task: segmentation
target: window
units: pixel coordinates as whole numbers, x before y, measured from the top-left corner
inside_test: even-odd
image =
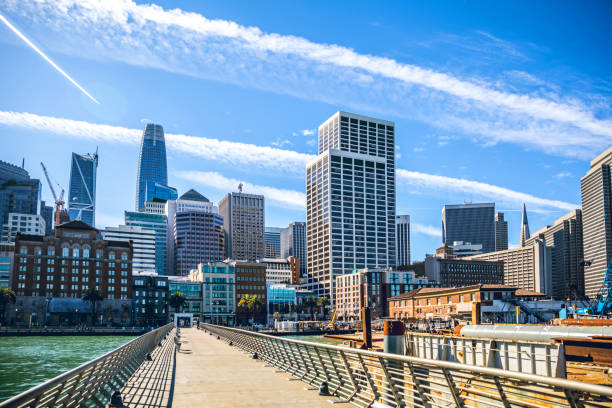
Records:
[[[109,259],[114,259],[112,260],[116,259],[115,254],[115,253],[111,251],[109,254]]]
[[[55,248],[53,247],[48,247],[47,254],[47,255],[52,256],[56,255],[55,254]]]
[[[28,253],[27,247],[23,246],[21,247],[20,248],[20,252],[18,253],[23,254],[24,254],[24,255]]]
[[[69,255],[69,248],[67,247],[63,247],[62,250],[62,257],[68,257]]]
[[[128,254],[125,252],[124,251],[121,255],[121,260],[128,260]]]
[[[80,253],[79,248],[75,248],[77,247],[73,248],[73,257],[77,258],[81,255],[78,254]]]
[[[83,248],[83,258],[89,258],[90,256],[90,249],[88,247],[84,247],[86,248]]]
[[[96,252],[96,258],[98,258],[99,259],[103,257],[103,250],[99,249],[97,249]],[[96,265],[99,266],[99,265],[97,261]]]

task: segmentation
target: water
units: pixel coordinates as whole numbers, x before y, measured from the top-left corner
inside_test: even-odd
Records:
[[[53,336],[43,337],[34,336],[30,337],[0,337],[0,402],[84,363],[124,344],[134,338],[130,336]]]
[[[338,346],[342,346],[342,342],[340,341],[325,338],[321,335],[305,335],[301,336],[287,336],[286,338],[305,341],[320,343],[334,345]]]

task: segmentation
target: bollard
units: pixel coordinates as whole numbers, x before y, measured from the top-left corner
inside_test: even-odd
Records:
[[[162,343],[161,340],[158,344],[159,347],[162,347]]]
[[[233,346],[233,342],[231,341],[227,344],[229,344],[229,346]]]
[[[217,336],[217,340],[220,340],[220,336]]]
[[[404,355],[404,342],[405,326],[403,322],[395,320],[391,321],[383,321],[383,334],[384,332],[383,348],[384,352],[388,353],[399,354]]]
[[[121,394],[119,391],[116,391],[112,394],[110,402],[110,407],[114,407],[119,408],[124,407]]]
[[[146,358],[147,361],[151,361],[153,360],[151,354],[149,353],[147,353]]]
[[[255,351],[252,355],[252,359],[258,359],[258,353],[256,352]]]
[[[319,387],[318,395],[323,396],[328,396],[330,395],[329,391],[328,384],[326,381],[322,381]]]

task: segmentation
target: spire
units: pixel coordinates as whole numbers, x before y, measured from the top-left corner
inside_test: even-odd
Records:
[[[525,242],[525,241],[529,239],[530,237],[529,227],[528,222],[525,203],[523,203],[522,214],[521,230],[520,235],[520,246],[524,248]]]

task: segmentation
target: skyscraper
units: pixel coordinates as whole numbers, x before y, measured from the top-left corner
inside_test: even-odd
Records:
[[[495,251],[500,251],[508,249],[508,222],[504,220],[504,213],[499,212],[495,214]]]
[[[162,125],[147,123],[143,131],[139,156],[137,175],[136,202],[135,207],[137,211],[144,211],[145,200],[147,202],[147,194],[152,195],[151,188],[156,183],[163,186],[167,186],[167,166],[164,131]]]
[[[109,241],[119,241],[132,242],[133,250],[132,267],[133,271],[146,272],[157,272],[156,265],[156,234],[155,230],[132,225],[121,225],[117,227],[106,227],[106,229],[101,231],[103,239]]]
[[[41,201],[40,210],[40,214],[43,218],[45,222],[45,235],[52,235],[53,227],[53,218],[54,208],[46,205],[45,201]]]
[[[283,258],[295,257],[299,259],[299,263],[300,277],[306,277],[307,271],[306,242],[306,222],[292,222],[289,226],[281,231],[280,236],[281,243],[280,256]]]
[[[282,230],[282,228],[272,227],[265,227],[264,233],[265,253],[265,258],[280,258],[280,233]]]
[[[224,259],[224,242],[223,221],[222,217],[213,212],[205,212],[189,211],[175,213],[174,236],[174,243],[176,254],[176,275],[187,276],[192,269],[197,269],[199,264],[220,261]]]
[[[591,168],[581,180],[583,234],[584,256],[585,267],[584,271],[585,287],[585,294],[592,299],[597,296],[602,287],[604,275],[609,261],[612,257],[612,182],[611,177],[612,155],[612,146],[591,161]]]
[[[495,251],[496,246],[495,241],[495,203],[465,203],[456,205],[444,205],[442,212],[442,222],[443,244],[452,245],[456,241],[468,242],[475,245],[481,244],[483,253],[491,252]]]
[[[320,295],[328,296],[333,304],[335,277],[361,268],[394,267],[396,262],[395,209],[395,126],[393,122],[339,111],[319,126],[319,156],[308,163],[306,171],[307,219],[307,287]]]
[[[525,242],[530,238],[530,234],[529,229],[528,220],[527,216],[525,203],[523,203],[522,212],[521,228],[520,235],[520,246],[523,247],[525,246]]]
[[[396,242],[397,266],[406,266],[410,265],[410,215],[396,215]]]
[[[95,228],[95,210],[96,188],[96,177],[98,162],[98,152],[93,154],[80,155],[72,152],[69,193],[68,194],[68,209],[70,220],[80,220]]]
[[[167,259],[168,253],[167,236],[167,219],[165,215],[140,212],[125,211],[124,215],[125,219],[125,225],[139,227],[149,230],[155,231],[155,270],[160,275],[167,275]]]
[[[264,231],[265,220],[264,211],[264,196],[260,195],[248,194],[240,192],[233,192],[226,195],[219,203],[219,213],[223,217],[225,240],[226,256],[231,259],[253,261],[263,258],[265,254]]]
[[[29,214],[34,215],[39,213],[42,186],[39,180],[30,178],[29,174],[24,168],[0,161],[0,228],[8,222],[8,213]]]

